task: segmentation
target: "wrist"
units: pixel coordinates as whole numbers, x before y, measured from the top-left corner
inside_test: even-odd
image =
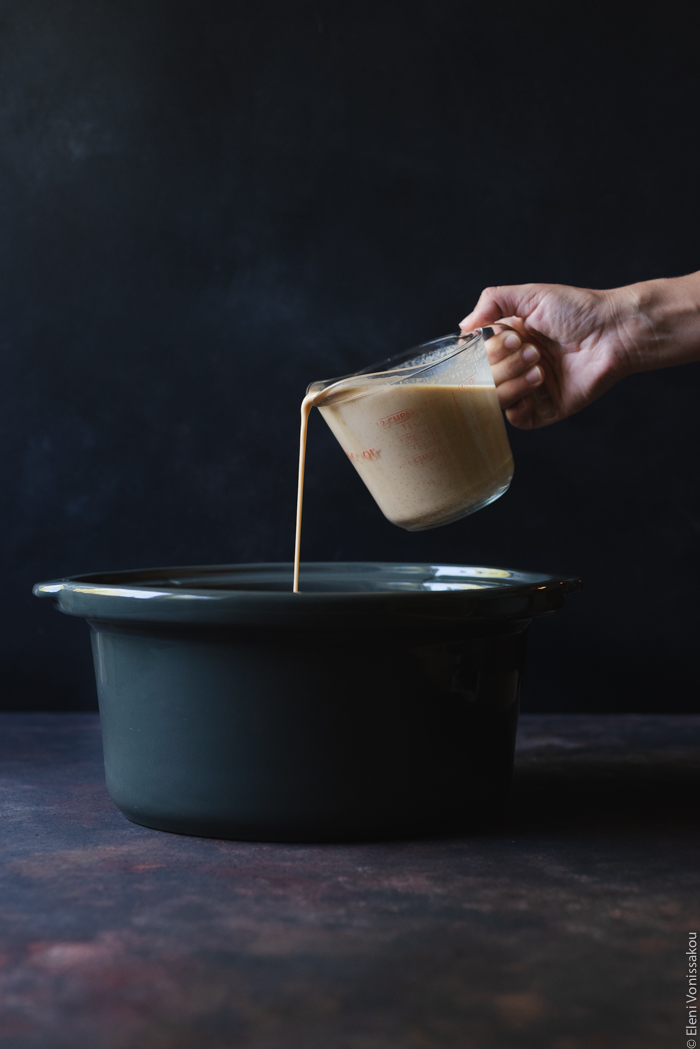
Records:
[[[700,359],[700,272],[681,277],[651,280],[606,292],[617,338],[616,364],[622,375],[685,363]]]

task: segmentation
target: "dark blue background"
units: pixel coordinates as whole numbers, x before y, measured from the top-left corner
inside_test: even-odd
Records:
[[[168,564],[291,559],[299,404],[308,381],[347,372],[455,327],[486,284],[537,280],[606,287],[699,268],[699,82],[692,5],[663,4],[647,15],[626,3],[547,5],[408,0],[299,2],[194,0],[8,0],[0,3],[1,457],[3,585],[0,678],[4,708],[85,709],[95,704],[87,629],[30,597],[33,582],[74,572]],[[697,466],[700,365],[633,377],[576,418],[534,434],[511,431],[517,473],[511,491],[491,508],[446,529],[411,535],[386,523],[318,416],[311,427],[304,558],[449,560],[582,574],[587,588],[562,613],[536,625],[525,698],[529,710],[688,710],[696,703],[700,509]]]

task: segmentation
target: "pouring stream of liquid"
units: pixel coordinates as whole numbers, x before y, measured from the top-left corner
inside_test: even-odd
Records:
[[[301,531],[305,461],[305,454],[307,437],[309,414],[317,399],[318,394],[310,394],[304,397],[301,406],[301,419],[297,499],[295,542],[293,586],[293,592],[299,593],[300,554]]]

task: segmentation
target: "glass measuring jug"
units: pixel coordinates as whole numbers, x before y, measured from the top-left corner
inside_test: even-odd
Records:
[[[412,532],[451,523],[493,502],[508,489],[513,473],[513,459],[486,351],[483,330],[441,337],[341,379],[311,383],[307,392],[386,517],[395,524]]]

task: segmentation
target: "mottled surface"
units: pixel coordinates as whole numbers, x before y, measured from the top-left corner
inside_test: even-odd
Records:
[[[239,843],[168,835],[129,824],[115,809],[103,785],[98,718],[91,714],[6,715],[0,721],[3,821],[0,902],[1,1045],[10,1049],[387,1049],[652,1049],[683,1044],[685,931],[697,927],[697,797],[700,718],[691,716],[529,716],[521,722],[513,818],[507,828],[460,840],[313,846]]]

